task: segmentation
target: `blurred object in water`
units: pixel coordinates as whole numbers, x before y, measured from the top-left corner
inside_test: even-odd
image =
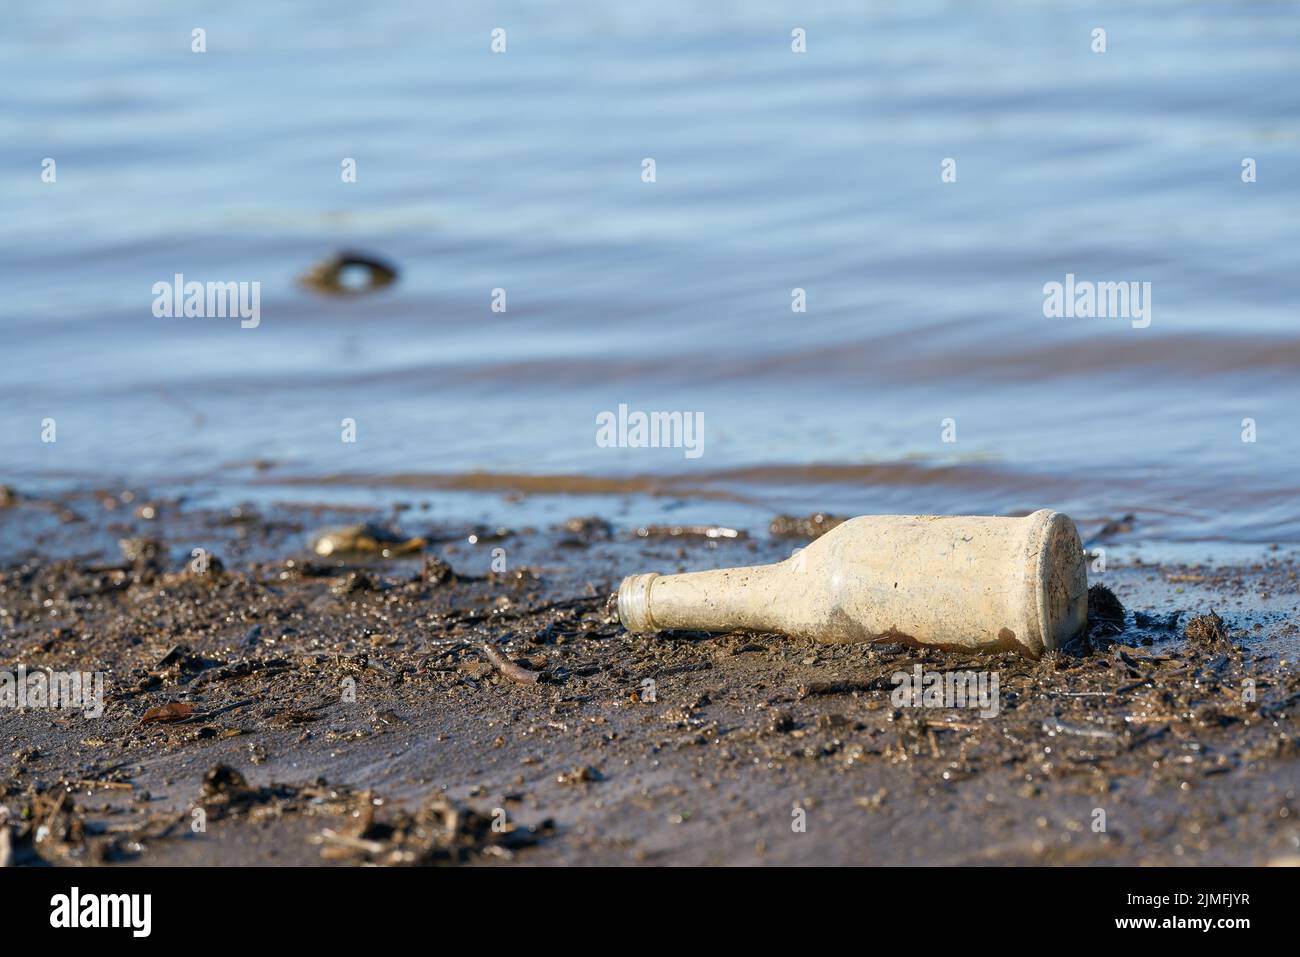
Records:
[[[318,293],[329,295],[352,295],[371,292],[390,285],[397,280],[397,271],[395,267],[377,258],[353,252],[341,252],[315,265],[298,279],[301,285]]]

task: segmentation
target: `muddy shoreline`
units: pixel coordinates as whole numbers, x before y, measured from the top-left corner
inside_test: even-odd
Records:
[[[49,498],[19,497],[0,505],[0,670],[105,671],[109,695],[102,718],[46,708],[0,709],[0,857],[18,864],[1148,864],[1266,864],[1300,855],[1300,743],[1295,724],[1300,684],[1290,653],[1300,621],[1296,560],[1287,554],[1239,568],[1113,564],[1101,577],[1127,609],[1117,626],[1037,663],[1010,654],[967,656],[884,645],[822,646],[759,634],[628,636],[607,602],[622,575],[778,560],[828,523],[789,521],[780,535],[725,535],[669,526],[637,529],[590,517],[540,529],[459,524],[413,506],[387,511],[296,504],[212,511],[139,492],[99,491]],[[923,671],[996,673],[999,711],[896,706],[893,675]],[[313,531],[369,520],[426,540],[412,554],[319,556],[307,549]]]

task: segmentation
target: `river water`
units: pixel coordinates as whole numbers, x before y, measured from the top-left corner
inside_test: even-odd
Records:
[[[535,503],[539,515],[590,508],[635,516],[715,517],[759,526],[776,511],[1005,513],[1055,506],[1090,526],[1133,512],[1133,537],[1203,555],[1300,541],[1300,313],[1300,7],[1293,3],[654,3],[295,3],[53,3],[7,9],[0,39],[0,477],[33,494],[82,483],[129,482],[228,496],[434,495],[441,510],[490,514]],[[185,281],[260,283],[257,327],[228,318],[157,318],[153,286]],[[294,277],[337,249],[357,249],[394,262],[400,281],[372,295],[328,299],[300,287]],[[703,425],[693,449],[606,447],[597,440],[597,417],[619,410],[680,412]],[[1145,316],[1046,317],[1044,286],[1070,281],[1133,283]],[[205,30],[206,53],[192,52],[193,29]],[[493,29],[505,29],[505,52],[491,51]]]

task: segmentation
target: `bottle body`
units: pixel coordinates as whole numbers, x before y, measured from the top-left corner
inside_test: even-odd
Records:
[[[1068,640],[1086,625],[1087,582],[1083,550],[1072,522],[1062,513],[1041,510],[1023,518],[967,516],[863,516],[844,523],[785,561],[770,565],[663,576],[645,575],[626,578],[619,592],[620,617],[629,631],[748,629],[839,642],[891,641],[954,649],[1013,650],[1034,658]]]

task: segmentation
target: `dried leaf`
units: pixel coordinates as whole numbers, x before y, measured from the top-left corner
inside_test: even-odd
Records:
[[[194,705],[182,702],[175,702],[148,709],[141,719],[141,723],[162,722],[173,722],[185,720],[193,715],[195,711]]]

